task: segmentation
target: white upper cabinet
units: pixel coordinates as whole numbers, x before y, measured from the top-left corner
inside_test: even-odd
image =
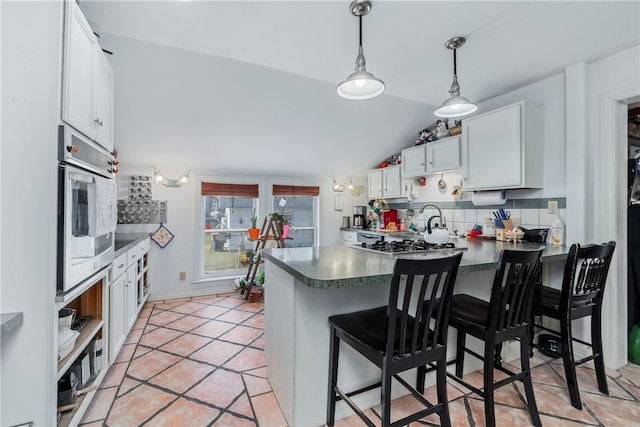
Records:
[[[75,1],[66,1],[67,9],[65,25],[63,68],[62,119],[111,152],[114,148],[113,139],[113,71],[87,21]]]
[[[455,136],[448,138],[431,142],[402,150],[402,176],[406,178],[419,176],[453,170],[460,168],[460,136]]]
[[[96,38],[78,6],[75,2],[65,2],[68,6],[68,12],[65,17],[64,63],[63,82],[63,104],[62,108],[63,120],[89,136],[93,133],[92,94],[92,78],[94,47],[97,43]]]
[[[111,152],[113,149],[113,121],[112,117],[113,113],[113,70],[100,46],[96,44],[94,48],[96,51],[94,55],[94,73],[95,79],[94,116],[93,120],[96,131],[96,141]]]
[[[426,156],[426,174],[448,171],[460,168],[461,159],[460,152],[460,137],[457,136],[452,137],[432,142],[425,144]]]
[[[463,189],[467,191],[527,188],[543,188],[543,162],[542,105],[523,101],[464,120],[462,124],[462,169]]]
[[[390,198],[402,196],[402,192],[401,165],[396,165],[370,171],[368,175],[369,189],[369,198],[373,199],[376,198],[386,197]]]
[[[404,149],[401,151],[402,165],[401,163],[403,177],[414,177],[426,174],[426,144],[420,145]]]

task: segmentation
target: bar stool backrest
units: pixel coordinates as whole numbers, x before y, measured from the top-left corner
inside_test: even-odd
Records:
[[[616,244],[614,240],[600,245],[594,244],[582,246],[575,244],[571,246],[564,272],[561,299],[561,307],[567,310],[571,309],[583,311],[592,310],[595,306],[600,307],[604,293],[607,277]]]
[[[421,260],[400,258],[396,260],[389,296],[389,303],[387,307],[388,324],[386,344],[386,355],[395,354],[397,358],[406,358],[436,347],[446,343],[446,333],[448,328],[449,310],[458,268],[463,254],[459,252],[451,256],[435,259],[425,259]]]
[[[527,324],[530,320],[531,301],[533,296],[534,280],[539,265],[543,247],[532,251],[510,250],[503,250],[500,255],[493,285],[489,308],[488,328],[497,332],[509,330]]]

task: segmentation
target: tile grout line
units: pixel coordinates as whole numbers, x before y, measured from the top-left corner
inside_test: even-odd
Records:
[[[196,334],[191,335],[201,336],[212,340],[210,342],[193,351],[186,356],[178,355],[159,348],[191,332],[194,328],[188,331],[177,330],[163,325],[157,325],[148,323],[156,310],[161,313],[169,311],[183,316],[173,321],[176,321],[188,316],[200,317],[196,315],[183,313],[171,310],[172,309],[190,301],[183,301],[176,305],[165,309],[154,306],[148,318],[144,328],[141,328],[143,332],[136,343],[131,358],[127,364],[127,368],[123,377],[141,383],[120,396],[117,395],[123,382],[118,385],[118,389],[104,420],[106,422],[111,414],[111,411],[116,400],[136,389],[142,384],[174,396],[175,398],[147,418],[142,425],[146,424],[168,408],[179,399],[182,398],[200,404],[218,411],[218,416],[212,421],[212,425],[225,414],[228,413],[236,417],[257,423],[257,416],[243,376],[243,371],[236,371],[222,366],[227,363],[247,348],[264,351],[264,349],[257,348],[250,345],[264,335],[264,333],[254,339],[248,344],[245,345],[220,339]],[[236,396],[227,406],[223,408],[207,402],[185,395],[191,390],[201,383],[207,378],[218,370],[222,370],[228,372],[239,375],[242,381],[243,387],[243,391]],[[213,370],[198,381],[192,384],[183,393],[178,393],[174,390],[169,389],[150,382],[149,381],[176,365],[183,360],[188,360],[196,363],[200,363],[214,368]],[[152,376],[145,380],[141,380],[126,373],[127,372],[139,346],[150,349],[151,350],[138,357],[139,358],[144,356],[152,351],[156,351],[180,357],[181,359],[157,372]],[[229,343],[243,347],[241,349],[218,366],[203,361],[189,358],[191,355],[217,340],[217,341]],[[158,347],[152,347],[139,343],[145,335],[150,333],[160,328],[180,332],[180,335],[162,344]],[[229,409],[245,394],[248,401],[254,418],[250,418],[243,414],[232,411]],[[216,305],[213,303],[203,304],[204,307],[214,306],[228,309],[227,311],[209,320],[213,320],[222,315],[230,312],[245,304],[244,302],[233,308]],[[264,309],[256,311],[250,311],[238,310],[247,313],[252,313],[252,315],[243,321],[244,322],[262,313]],[[241,325],[243,323],[238,323],[224,322],[234,325],[230,330],[218,335],[221,336]],[[156,328],[146,333],[144,331],[148,325],[156,326]],[[266,365],[253,368],[256,369],[266,367]],[[263,328],[251,327],[255,329],[265,330]]]

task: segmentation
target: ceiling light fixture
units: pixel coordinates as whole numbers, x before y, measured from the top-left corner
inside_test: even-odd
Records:
[[[385,86],[383,81],[377,78],[372,74],[366,71],[366,61],[363,54],[362,39],[362,16],[367,15],[370,11],[372,6],[370,0],[354,0],[350,6],[351,13],[359,18],[359,48],[356,63],[355,71],[337,86],[337,92],[342,98],[353,100],[363,100],[373,98],[383,93]]]
[[[460,96],[460,89],[457,78],[456,49],[464,45],[465,41],[465,37],[455,37],[445,42],[445,47],[448,49],[453,50],[454,66],[454,70],[453,81],[449,91],[450,97],[439,107],[434,112],[435,116],[446,118],[461,117],[472,113],[477,110],[478,106],[467,99],[467,98]]]
[[[166,178],[158,169],[154,169],[154,178],[156,183],[164,185],[165,187],[174,188],[178,188],[188,183],[189,179],[189,172],[188,170],[183,173],[180,178],[174,180]]]

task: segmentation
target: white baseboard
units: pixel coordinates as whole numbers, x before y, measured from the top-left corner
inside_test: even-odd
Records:
[[[160,301],[164,300],[203,296],[221,294],[226,294],[234,292],[239,292],[230,284],[214,284],[206,288],[196,289],[190,289],[182,291],[175,291],[155,293],[151,292],[147,301]]]

